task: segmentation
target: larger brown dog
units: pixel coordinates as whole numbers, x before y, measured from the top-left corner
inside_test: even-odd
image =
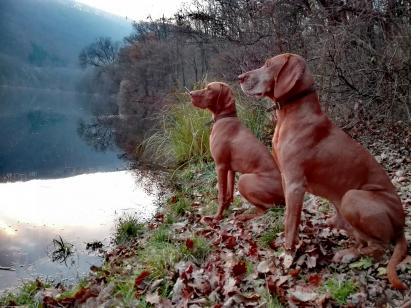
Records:
[[[388,279],[396,289],[404,289],[405,285],[400,281],[396,273],[396,266],[407,254],[407,243],[404,235],[405,215],[401,202],[387,174],[368,151],[332,123],[321,110],[318,98],[314,88],[314,79],[302,57],[292,54],[282,54],[269,59],[263,67],[243,74],[239,76],[242,89],[247,94],[258,98],[269,97],[278,105],[277,116],[278,120],[273,138],[273,153],[281,172],[286,201],[285,230],[286,248],[294,250],[297,239],[304,194],[306,191],[330,200],[336,208],[336,216],[330,221],[334,226],[345,229],[358,241],[358,246],[338,252],[334,257],[335,262],[350,256],[365,255],[380,256],[391,241],[396,244],[387,269]]]
[[[211,110],[214,121],[210,138],[210,145],[211,153],[216,164],[216,170],[218,178],[218,199],[219,207],[214,219],[221,219],[224,211],[230,204],[233,199],[235,172],[242,172],[238,184],[240,194],[259,209],[260,213],[276,204],[285,202],[281,181],[281,176],[274,160],[265,146],[253,135],[251,131],[242,124],[237,117],[234,96],[229,86],[223,83],[214,82],[207,85],[205,89],[190,92],[193,105],[200,108]],[[242,219],[252,218],[252,215],[248,216],[244,215]]]

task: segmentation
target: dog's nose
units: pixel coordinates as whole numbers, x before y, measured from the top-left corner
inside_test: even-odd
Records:
[[[193,96],[193,91],[188,92],[189,95],[192,96]]]
[[[238,79],[240,83],[242,83],[246,81],[248,77],[248,75],[246,74],[242,74],[238,76]]]

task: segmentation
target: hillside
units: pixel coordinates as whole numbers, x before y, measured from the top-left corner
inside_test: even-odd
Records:
[[[69,66],[76,65],[78,54],[82,48],[100,36],[107,36],[119,41],[131,31],[131,24],[126,20],[78,3],[70,0],[2,0],[0,4],[0,20],[1,24],[0,41],[0,53],[16,58],[23,62],[41,66],[48,65]]]

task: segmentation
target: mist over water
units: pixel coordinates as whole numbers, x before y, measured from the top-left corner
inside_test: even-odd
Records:
[[[97,171],[109,171],[126,168],[127,163],[119,159],[120,151],[113,145],[103,152],[97,151],[86,143],[78,133],[78,127],[81,120],[87,122],[92,118],[91,114],[85,110],[86,100],[90,99],[91,95],[69,91],[12,87],[0,87],[0,95],[2,103],[0,105],[0,176],[5,177],[11,174],[20,175],[20,177],[55,177],[66,176],[78,173]]]

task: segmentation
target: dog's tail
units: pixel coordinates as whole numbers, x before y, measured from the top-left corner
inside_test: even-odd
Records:
[[[395,244],[394,250],[390,260],[389,261],[387,268],[387,273],[388,279],[392,285],[394,287],[393,288],[401,290],[407,289],[407,286],[401,282],[396,272],[396,266],[406,257],[407,253],[407,242],[404,233],[402,233],[402,234],[398,239]]]

